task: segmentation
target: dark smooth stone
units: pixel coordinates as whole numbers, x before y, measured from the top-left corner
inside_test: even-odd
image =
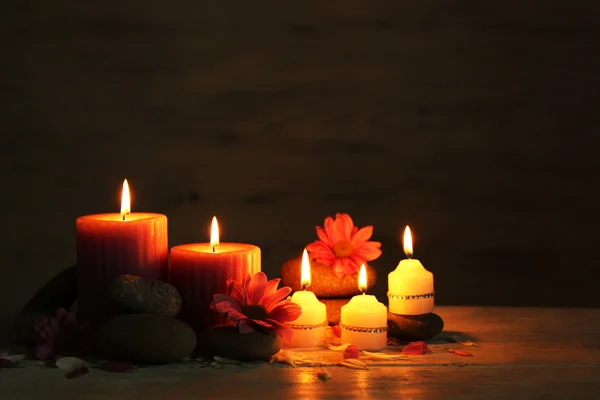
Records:
[[[132,275],[120,275],[113,280],[110,285],[108,291],[109,298],[113,305],[125,313],[154,314],[160,314],[168,316],[176,316],[181,309],[182,303],[182,298],[175,287],[164,281],[148,279]]]
[[[352,297],[346,297],[342,298],[330,298],[318,299],[327,306],[327,316],[329,325],[335,325],[340,323],[341,307],[348,303]]]
[[[405,341],[417,341],[431,339],[443,331],[444,323],[443,319],[437,314],[431,313],[420,315],[399,315],[388,312],[388,336],[397,339]]]
[[[337,298],[351,296],[361,293],[358,287],[358,272],[352,276],[337,277],[334,272],[332,267],[327,265],[321,264],[311,259],[311,284],[310,289],[319,298]],[[291,287],[293,291],[297,291],[302,290],[300,278],[301,274],[301,257],[287,261],[281,268],[281,277],[283,285]],[[372,288],[376,282],[377,276],[373,267],[366,265],[368,289]]]
[[[98,348],[108,359],[138,363],[160,364],[179,361],[191,354],[196,345],[196,334],[189,325],[174,318],[162,315],[142,314],[130,314],[114,317],[103,324],[97,333],[97,342]]]
[[[282,343],[281,339],[273,333],[254,332],[241,334],[237,328],[231,325],[220,325],[212,327],[198,335],[198,342],[197,351],[198,355],[208,358],[216,356],[242,361],[254,361],[263,360],[267,361],[281,349]]]

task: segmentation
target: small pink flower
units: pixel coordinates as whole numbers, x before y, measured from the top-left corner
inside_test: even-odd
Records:
[[[258,272],[252,277],[248,276],[242,283],[232,280],[227,281],[227,294],[214,294],[211,307],[231,320],[241,333],[248,333],[256,331],[265,332],[273,332],[282,338],[285,344],[289,344],[293,336],[293,329],[286,323],[297,319],[301,314],[301,307],[286,297],[292,292],[290,287],[277,288],[281,279],[275,279],[268,281],[266,275],[262,272]]]
[[[55,317],[41,317],[35,324],[36,340],[35,354],[37,359],[44,360],[67,356],[73,356],[84,355],[91,351],[93,344],[93,340],[89,326],[89,324],[78,324],[75,313],[61,308],[57,310]]]
[[[348,214],[341,213],[337,213],[335,220],[331,217],[327,217],[324,222],[324,228],[316,227],[316,232],[319,239],[308,245],[307,249],[318,262],[325,265],[332,265],[336,276],[341,277],[345,275],[353,275],[360,269],[361,265],[378,258],[382,253],[380,249],[382,243],[373,241],[369,241],[373,232],[373,226],[369,225],[362,228],[355,227],[351,218]]]

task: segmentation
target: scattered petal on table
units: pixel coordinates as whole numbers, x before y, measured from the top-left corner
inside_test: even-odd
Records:
[[[4,352],[0,354],[0,360],[2,359],[10,361],[15,362],[15,363],[21,360],[23,360],[27,358],[27,356],[23,354],[12,354],[12,355],[7,352]]]
[[[88,364],[83,360],[79,358],[75,357],[63,357],[56,360],[55,364],[57,368],[67,371],[65,375],[66,379],[74,379],[86,375],[90,372]]]
[[[473,354],[470,353],[465,351],[452,349],[447,349],[448,352],[461,356],[468,357],[473,357]]]
[[[344,350],[343,357],[345,359],[358,359],[359,357],[358,349],[357,349],[355,345],[350,345]]]
[[[427,345],[424,341],[418,341],[416,342],[412,342],[408,344],[402,349],[402,353],[408,355],[420,355],[427,354],[429,351]]]
[[[281,350],[279,352],[272,356],[269,362],[269,363],[273,363],[275,362],[285,364],[287,364],[295,368],[296,368],[296,366],[295,362],[285,351]]]

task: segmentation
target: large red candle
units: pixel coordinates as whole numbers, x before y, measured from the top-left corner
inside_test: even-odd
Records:
[[[167,217],[161,214],[149,213],[130,213],[128,185],[126,179],[123,186],[121,213],[98,214],[83,216],[76,220],[76,235],[78,282],[78,316],[83,321],[90,321],[94,325],[98,325],[111,316],[112,312],[107,296],[107,287],[111,280],[121,274],[130,274],[152,279],[160,279],[165,281],[169,280]]]
[[[171,284],[177,288],[182,298],[182,309],[179,315],[180,319],[192,326],[197,333],[213,325],[225,323],[228,321],[209,308],[215,293],[225,293],[227,280],[232,279],[242,282],[249,274],[253,275],[261,270],[261,255],[260,248],[254,245],[237,243],[219,243],[217,220],[213,218],[210,243],[187,244],[176,246],[171,249]]]

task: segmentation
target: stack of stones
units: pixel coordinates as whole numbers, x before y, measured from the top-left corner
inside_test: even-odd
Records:
[[[175,318],[181,309],[182,300],[176,288],[166,282],[146,279],[141,277],[130,275],[120,275],[112,281],[108,291],[108,295],[115,312],[116,316],[106,321],[98,330],[96,340],[99,352],[109,359],[137,363],[149,363],[153,364],[179,361],[192,353],[196,346],[196,334],[190,326]]]
[[[331,266],[318,263],[316,260],[311,260],[311,285],[309,289],[326,305],[329,324],[334,325],[339,324],[341,307],[349,302],[354,295],[360,294],[358,287],[358,273],[353,276],[336,277]],[[431,339],[443,331],[444,321],[438,314],[428,313],[420,315],[402,315],[388,312],[388,337],[403,341],[417,341]],[[291,287],[293,291],[302,290],[300,281],[301,265],[301,257],[287,261],[281,268],[282,284]],[[377,276],[375,271],[371,266],[367,266],[368,291],[375,285]]]
[[[311,285],[309,288],[317,297],[320,301],[326,305],[329,324],[334,325],[339,324],[341,307],[349,302],[352,297],[361,293],[358,287],[358,273],[352,276],[336,277],[331,266],[322,264],[315,260],[311,260]],[[301,257],[287,261],[281,268],[281,276],[283,285],[291,287],[294,292],[302,290],[300,277],[301,275]],[[375,285],[377,277],[374,269],[370,266],[366,265],[368,287],[368,291]]]
[[[121,314],[106,322],[99,330],[97,340],[99,349],[110,358],[122,361],[149,363],[166,363],[178,361],[191,354],[207,358],[218,356],[243,361],[268,360],[281,349],[282,342],[275,333],[266,334],[259,332],[240,334],[238,328],[231,325],[217,325],[197,334],[189,325],[175,318],[181,310],[182,300],[176,288],[168,283],[157,280],[149,280],[130,275],[121,275],[114,280],[109,289],[109,298]]]

